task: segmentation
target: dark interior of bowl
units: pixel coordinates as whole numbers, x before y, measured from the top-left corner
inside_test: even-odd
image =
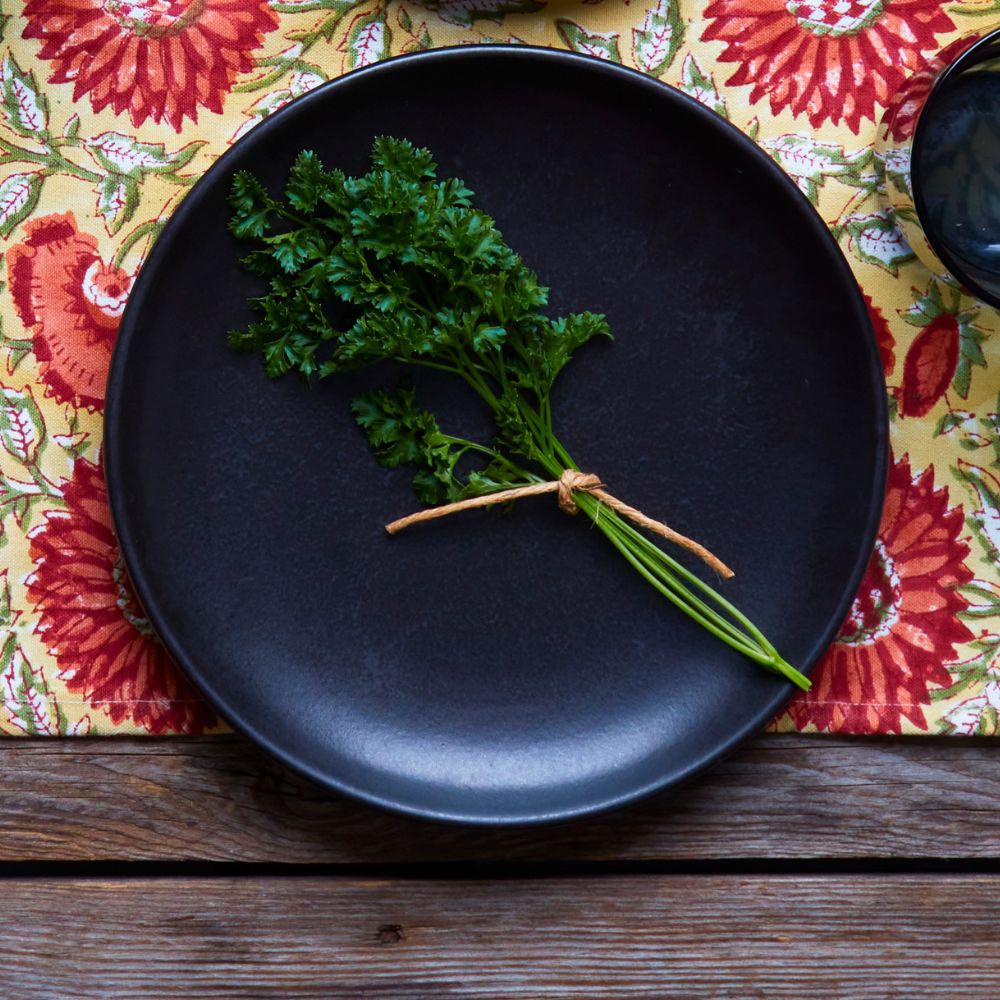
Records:
[[[915,204],[927,238],[949,271],[975,294],[995,306],[1000,306],[1000,33],[992,33],[964,53],[938,80],[921,112],[913,143],[911,170]]]
[[[793,663],[808,669],[831,640],[859,582],[877,522],[885,463],[884,393],[867,317],[850,272],[812,209],[770,161],[729,126],[683,95],[633,73],[566,54],[507,48],[447,50],[384,64],[325,87],[274,116],[225,156],[184,202],[141,273],[120,334],[109,390],[105,460],[117,528],[140,598],[174,656],[236,726],[329,787],[420,815],[484,823],[540,821],[602,809],[685,778],[762,725],[792,690],[669,607],[583,519],[564,516],[549,497],[522,502],[509,511],[464,513],[389,539],[382,525],[416,507],[406,474],[378,468],[348,409],[358,387],[393,383],[398,373],[382,369],[313,386],[266,380],[256,359],[231,352],[224,334],[252,318],[246,299],[261,287],[237,263],[242,248],[227,232],[227,187],[234,170],[248,167],[277,189],[297,152],[306,146],[346,172],[363,172],[374,134],[404,136],[434,151],[442,176],[459,175],[552,292],[552,310],[589,309],[606,313],[618,339],[583,349],[561,378],[553,397],[558,431],[583,467],[598,472],[615,494],[705,543],[737,570],[736,579],[721,586]],[[485,417],[457,380],[418,375],[418,391],[446,426],[484,432]]]

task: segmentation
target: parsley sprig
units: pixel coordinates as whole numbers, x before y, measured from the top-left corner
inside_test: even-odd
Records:
[[[259,319],[229,336],[233,347],[260,353],[269,378],[292,372],[323,378],[389,361],[450,372],[465,382],[492,410],[496,438],[487,444],[445,432],[430,411],[419,408],[412,385],[361,394],[352,403],[354,413],[380,465],[414,469],[413,488],[422,503],[439,504],[558,479],[564,470],[580,468],[555,434],[550,394],[554,381],[578,348],[594,338],[612,336],[604,316],[583,311],[552,319],[545,312],[549,291],[503,239],[492,218],[472,205],[472,194],[459,179],[438,180],[432,154],[404,140],[380,136],[373,144],[370,172],[356,178],[325,168],[313,151],[301,152],[291,169],[282,200],[272,196],[254,175],[242,171],[233,178],[231,232],[254,245],[242,263],[268,282],[268,292],[252,301]],[[636,570],[668,600],[736,650],[805,689],[810,681],[782,658],[762,633],[733,605],[624,518],[587,492],[576,492],[574,502]],[[334,326],[330,302],[346,305],[350,322]]]

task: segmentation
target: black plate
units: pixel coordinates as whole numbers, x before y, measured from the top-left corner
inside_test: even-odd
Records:
[[[595,531],[559,512],[551,497],[520,502],[509,514],[474,512],[388,538],[381,525],[415,508],[407,477],[378,468],[348,410],[359,385],[393,383],[391,370],[307,387],[293,379],[269,383],[256,360],[230,351],[224,333],[251,318],[246,301],[259,287],[236,263],[242,248],[227,234],[226,193],[234,170],[248,167],[277,188],[299,149],[313,147],[330,166],[363,172],[374,134],[402,135],[435,151],[443,175],[460,175],[552,292],[553,308],[604,311],[618,340],[582,350],[561,378],[554,402],[559,434],[582,465],[600,473],[614,493],[706,543],[738,571],[724,591],[758,623],[792,663],[810,669],[848,610],[874,540],[885,475],[887,428],[882,379],[866,311],[848,267],[814,211],[774,164],[733,127],[686,96],[630,71],[569,54],[518,47],[446,49],[387,62],[335,81],[272,116],[223,157],[183,201],[140,274],[119,334],[108,390],[105,457],[115,524],[138,594],[170,652],[235,726],[324,785],[390,808],[436,818],[482,823],[536,822],[602,810],[684,780],[761,727],[793,692],[665,604]],[[483,422],[460,385],[443,376],[417,382],[425,399],[463,427]]]

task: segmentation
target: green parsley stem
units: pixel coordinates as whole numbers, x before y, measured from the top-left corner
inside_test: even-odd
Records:
[[[421,358],[396,355],[392,360],[405,364],[410,364],[431,369],[443,371],[464,377],[463,371],[457,367],[444,363],[431,361]]]
[[[756,626],[729,601],[612,510],[603,508],[599,500],[586,493],[578,493],[576,497],[577,504],[630,562],[655,588],[709,631],[759,664],[781,674],[801,688],[808,689],[810,684],[807,678],[783,659]],[[558,477],[564,468],[579,468],[553,433],[542,426],[540,417],[525,403],[521,411],[534,432],[540,433],[539,460],[551,475]],[[692,584],[718,606],[718,610],[697,596],[686,584]],[[728,621],[719,610],[732,618]]]
[[[703,592],[737,622],[764,648],[777,655],[776,651],[763,634],[742,612],[698,576],[653,543],[644,535],[628,523],[623,521],[622,528],[633,541],[640,545],[645,545],[655,549],[657,556],[674,574]]]
[[[621,537],[657,578],[692,607],[711,620],[721,629],[729,634],[737,641],[743,643],[751,643],[754,649],[759,650],[763,648],[749,636],[681,583],[654,554],[659,551],[655,546],[635,546],[623,532]],[[611,520],[614,511],[600,512],[595,515],[605,520]],[[617,530],[620,525],[612,525]]]
[[[758,662],[760,655],[759,649],[739,640],[720,628],[679,596],[670,588],[664,585],[637,556],[635,550],[625,542],[618,532],[604,524],[598,524],[599,528],[626,559],[654,588],[675,605],[713,634],[724,641],[728,645]]]
[[[794,667],[787,663],[753,625],[716,591],[695,576],[700,587],[720,605],[749,627],[750,636],[740,633],[675,579],[673,586],[638,553],[653,548],[665,564],[677,566],[687,576],[692,574],[610,510],[597,510],[602,506],[596,499],[586,494],[579,494],[576,499],[580,507],[638,571],[662,594],[715,635],[759,664],[782,675],[804,690],[809,690],[810,681]]]
[[[447,442],[458,446],[464,450],[472,450],[487,456],[493,461],[501,464],[515,475],[521,477],[524,485],[543,482],[542,478],[524,469],[505,456],[493,449],[470,440],[449,435],[442,435],[443,439]]]

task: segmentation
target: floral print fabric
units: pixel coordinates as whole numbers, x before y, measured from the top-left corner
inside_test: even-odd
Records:
[[[683,90],[749,134],[787,172],[824,218],[852,265],[867,301],[878,341],[892,415],[892,467],[879,537],[858,595],[808,694],[798,698],[772,728],[864,733],[998,733],[1000,681],[1000,317],[992,310],[936,279],[916,261],[886,201],[886,185],[903,183],[898,162],[881,162],[873,150],[877,122],[906,77],[967,31],[1000,24],[997,0],[354,0],[27,0],[15,14],[0,15],[0,469],[0,732],[9,734],[198,733],[220,728],[218,717],[176,670],[141,615],[111,530],[100,458],[104,385],[116,331],[138,268],[174,207],[218,155],[276,109],[330,78],[396,54],[444,45],[491,42],[553,45],[630,66]]]

